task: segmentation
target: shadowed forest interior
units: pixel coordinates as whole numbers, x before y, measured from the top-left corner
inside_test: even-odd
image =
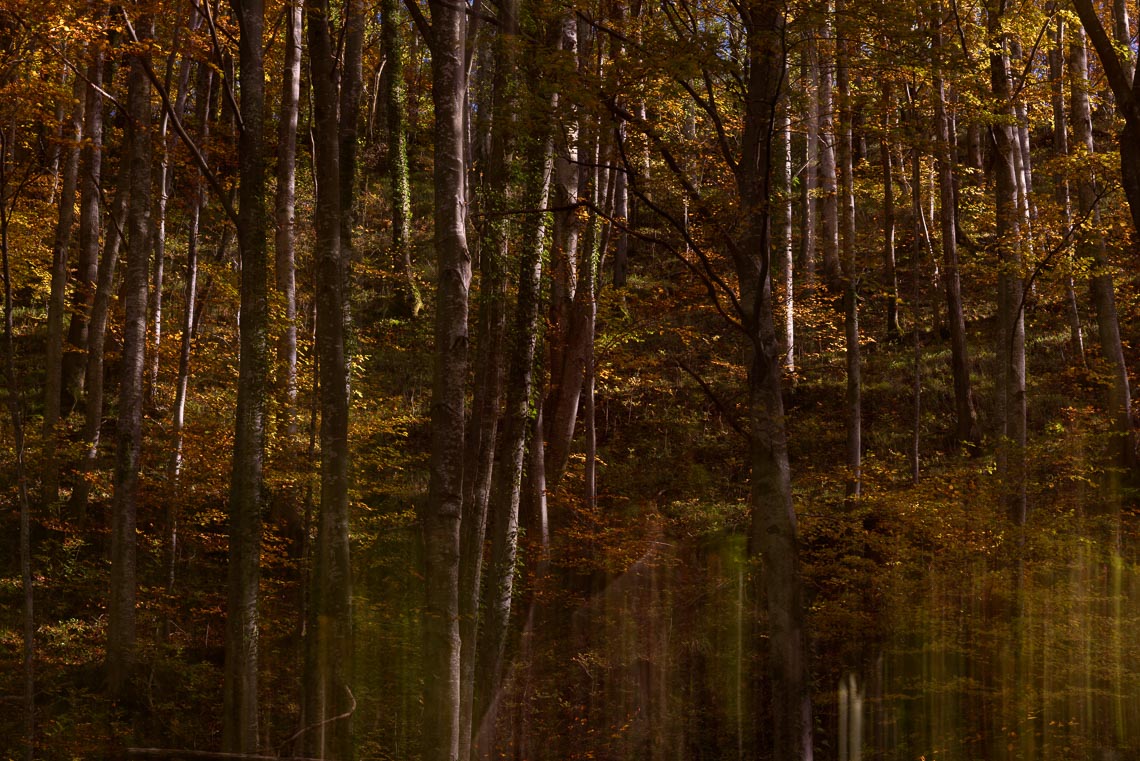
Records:
[[[0,757],[15,759],[254,759],[926,761],[1116,759],[1140,757],[1140,445],[1131,387],[1140,352],[1140,74],[1132,0],[0,0],[0,232],[4,324],[0,341]]]

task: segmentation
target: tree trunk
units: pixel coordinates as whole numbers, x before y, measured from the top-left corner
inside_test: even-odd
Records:
[[[784,372],[793,379],[795,370],[795,309],[794,275],[795,271],[794,252],[793,165],[791,115],[791,99],[785,95],[782,99],[778,128],[779,140],[778,144],[780,199],[779,277],[782,287],[782,331]]]
[[[1098,335],[1102,355],[1108,367],[1111,380],[1108,403],[1119,466],[1130,470],[1135,464],[1134,436],[1131,415],[1131,397],[1127,365],[1123,350],[1115,300],[1115,291],[1105,238],[1100,231],[1099,190],[1095,171],[1086,171],[1078,175],[1077,190],[1079,212],[1088,222],[1093,231],[1079,237],[1078,250],[1081,256],[1091,258],[1093,267],[1090,279],[1090,292],[1097,319]],[[1091,111],[1088,94],[1089,86],[1087,52],[1083,34],[1078,34],[1072,39],[1070,53],[1071,104],[1074,141],[1091,157],[1095,152]]]
[[[769,273],[771,152],[772,121],[784,68],[782,6],[769,0],[756,0],[742,4],[749,58],[741,161],[736,172],[742,208],[747,209],[744,238],[734,250],[734,262],[741,289],[741,304],[746,328],[752,469],[750,550],[761,555],[769,629],[768,644],[772,702],[773,758],[795,761],[809,761],[812,757],[812,719],[805,615],[795,515],[792,499],[783,406],[780,388],[781,364],[775,332]]]
[[[296,165],[298,118],[301,78],[302,40],[302,0],[290,0],[285,9],[285,43],[277,154],[275,210],[276,221],[275,240],[275,285],[284,301],[285,325],[278,342],[277,370],[284,376],[278,380],[283,396],[282,412],[283,428],[287,436],[292,437],[297,434],[297,319],[295,237]]]
[[[511,614],[527,431],[530,426],[530,408],[534,378],[534,363],[538,341],[545,220],[542,214],[530,214],[523,220],[521,233],[522,249],[519,265],[517,305],[510,339],[511,346],[504,431],[500,446],[500,462],[494,473],[490,513],[493,517],[489,578],[485,586],[485,619],[478,656],[477,693],[484,709],[493,701],[501,680],[509,620]],[[527,161],[524,208],[543,209],[548,201],[554,146],[549,136],[540,134],[531,138]],[[537,438],[532,438],[531,450],[541,453],[541,432],[540,428]],[[540,453],[534,460],[540,464],[543,458]]]
[[[846,464],[847,468],[846,495],[849,500],[858,500],[862,490],[862,424],[860,339],[858,317],[858,276],[856,256],[856,229],[853,166],[853,123],[855,114],[849,79],[849,68],[855,47],[841,33],[837,33],[836,56],[836,68],[841,124],[838,146],[838,152],[842,181],[840,204],[841,257],[847,386],[846,391]],[[846,7],[845,0],[836,0],[836,18],[844,18]]]
[[[230,515],[225,677],[223,688],[223,748],[230,753],[254,753],[258,748],[258,626],[263,468],[265,444],[265,409],[269,367],[268,357],[267,240],[269,227],[266,199],[264,156],[264,69],[263,60],[264,6],[262,0],[234,0],[240,31],[239,45],[241,130],[239,140],[239,198],[238,243],[241,268],[239,377],[229,511]]]
[[[500,25],[493,52],[494,72],[492,76],[490,148],[486,157],[484,212],[487,216],[480,246],[480,287],[478,311],[478,353],[471,413],[465,439],[459,581],[459,604],[461,647],[461,691],[459,759],[470,759],[476,696],[477,637],[480,617],[479,603],[483,571],[483,552],[498,430],[504,391],[507,302],[507,272],[511,227],[506,212],[512,204],[511,172],[516,140],[519,79],[517,63],[519,6],[518,0],[504,0],[499,7]]]
[[[944,266],[944,283],[951,340],[951,368],[954,386],[956,418],[956,443],[972,451],[978,445],[980,438],[970,379],[970,365],[960,283],[957,244],[957,212],[954,189],[955,184],[951,121],[947,109],[946,89],[940,71],[936,68],[933,82],[938,150],[938,166],[941,240]],[[942,9],[936,1],[931,14],[936,21],[933,31],[933,55],[937,61],[942,48],[942,31],[937,20],[942,18]]]
[[[99,451],[104,402],[104,347],[108,317],[114,293],[114,285],[118,259],[123,240],[131,185],[130,161],[120,161],[115,197],[110,214],[111,219],[106,232],[102,255],[98,266],[96,287],[88,330],[85,376],[86,399],[83,435],[84,451],[77,480],[69,502],[84,522],[93,475]]]
[[[76,75],[73,84],[73,105],[70,118],[60,138],[66,143],[66,150],[62,151],[62,185],[59,197],[59,212],[54,236],[45,359],[46,370],[44,388],[43,439],[44,452],[43,501],[49,505],[58,501],[59,481],[59,465],[56,455],[58,445],[56,427],[60,419],[62,382],[63,330],[68,272],[68,256],[72,238],[81,143],[83,138],[85,87],[82,77]]]
[[[1055,19],[1052,34],[1052,44],[1049,51],[1049,75],[1053,116],[1053,146],[1055,155],[1060,158],[1069,156],[1068,131],[1064,92],[1065,22],[1063,15]],[[1070,330],[1070,349],[1083,367],[1085,362],[1082,325],[1073,280],[1073,263],[1072,248],[1067,246],[1063,273]],[[1067,173],[1059,170],[1054,176],[1055,197],[1062,216],[1063,229],[1067,234],[1073,224],[1070,187]]]
[[[883,232],[885,283],[887,303],[887,341],[898,341],[901,332],[898,309],[899,303],[898,278],[896,268],[895,232],[896,226],[892,148],[890,141],[891,113],[894,109],[894,100],[889,80],[885,78],[881,86],[882,110],[882,134],[880,146],[880,156],[884,202],[883,207]]]
[[[454,761],[458,758],[460,701],[459,557],[464,455],[465,392],[468,341],[467,322],[471,263],[466,240],[465,155],[464,107],[467,84],[465,65],[466,11],[445,0],[431,0],[433,101],[435,109],[434,151],[435,243],[438,266],[431,428],[431,462],[428,500],[422,515],[426,568],[425,579],[427,594],[423,631],[425,676],[423,726],[423,761]]]
[[[840,292],[842,276],[839,251],[839,232],[836,151],[836,134],[834,124],[834,83],[835,79],[834,56],[829,61],[822,50],[820,56],[819,101],[819,115],[820,145],[819,154],[820,176],[820,192],[819,211],[821,228],[820,243],[822,258],[824,283],[831,293]],[[825,17],[819,28],[821,40],[826,50],[832,37],[831,18],[833,11],[832,0],[825,0]]]
[[[150,87],[146,72],[149,62],[149,51],[129,56],[127,141],[131,191],[128,205],[126,270],[124,282],[125,307],[116,458],[112,507],[111,574],[107,657],[108,683],[113,697],[120,698],[125,695],[135,656],[136,544],[136,509],[140,468],[144,357],[146,345],[151,184],[151,126]],[[153,22],[148,19],[137,22],[140,40],[152,37]]]
[[[100,228],[100,191],[102,171],[103,113],[103,50],[98,46],[92,46],[86,73],[87,86],[85,94],[84,123],[79,177],[80,203],[78,265],[73,273],[74,287],[70,320],[61,369],[61,390],[75,402],[79,401],[84,388],[83,373],[88,329],[98,269]]]
[[[406,86],[404,80],[405,47],[402,37],[401,14],[396,0],[382,0],[382,34],[387,69],[385,99],[386,103],[392,218],[392,261],[399,274],[397,297],[402,313],[413,318],[418,317],[424,306],[413,268],[411,240],[411,203],[408,158]]]
[[[313,98],[314,144],[313,160],[317,192],[314,222],[317,277],[316,312],[316,342],[320,389],[321,488],[317,540],[312,567],[310,620],[306,632],[305,672],[302,745],[307,756],[349,761],[353,758],[352,719],[355,703],[350,686],[353,669],[351,576],[348,535],[348,489],[349,467],[348,428],[349,403],[347,337],[347,256],[342,239],[344,203],[341,159],[343,155],[335,73],[335,49],[329,19],[329,0],[312,0],[306,4]]]
[[[9,251],[9,227],[13,205],[9,198],[9,155],[14,141],[15,125],[0,133],[0,259],[4,288],[4,341],[7,402],[12,423],[16,474],[19,504],[19,549],[23,603],[22,618],[22,665],[24,688],[22,697],[24,761],[33,761],[35,754],[35,629],[31,531],[31,503],[28,491],[25,458],[25,433],[22,394],[16,369],[13,314],[13,293]]]
[[[1017,154],[1021,153],[1016,128],[1005,122],[990,126],[995,155],[993,165],[995,174],[996,236],[999,248],[998,305],[999,345],[997,349],[998,377],[997,381],[999,433],[1005,439],[999,448],[998,466],[1005,488],[1011,517],[1018,526],[1024,525],[1026,515],[1025,482],[1026,411],[1025,386],[1024,322],[1022,304],[1023,285],[1021,274],[1021,223],[1018,202]],[[997,104],[1010,104],[1009,62],[1003,45],[997,45],[990,55],[992,93]],[[1000,40],[1002,2],[998,0],[988,8],[989,32]],[[1012,109],[1002,106],[1012,118]]]
[[[817,246],[817,204],[816,193],[818,186],[819,164],[819,87],[820,73],[818,44],[813,35],[809,34],[802,53],[802,70],[801,79],[804,91],[805,153],[802,187],[801,208],[801,233],[798,268],[802,274],[801,280],[806,289],[811,287],[815,277]]]

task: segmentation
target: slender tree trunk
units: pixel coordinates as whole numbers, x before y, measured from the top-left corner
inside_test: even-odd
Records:
[[[77,74],[73,86],[73,107],[62,136],[67,148],[62,151],[62,185],[59,197],[59,210],[53,247],[50,293],[48,305],[47,342],[45,357],[46,371],[44,387],[43,439],[44,451],[43,501],[49,504],[58,501],[59,481],[59,465],[56,453],[58,446],[56,428],[61,416],[63,336],[64,316],[68,275],[68,256],[72,238],[79,167],[80,148],[83,137],[85,83]]]
[[[970,379],[970,366],[960,284],[957,238],[954,167],[951,120],[947,110],[946,89],[940,71],[936,68],[933,82],[938,150],[938,166],[941,240],[944,266],[944,283],[951,340],[951,368],[954,386],[956,418],[956,442],[972,450],[978,445],[980,438]],[[935,2],[932,15],[936,20],[933,32],[933,54],[937,60],[942,51],[942,31],[937,20],[943,18],[940,4]]]
[[[104,55],[101,46],[92,45],[86,73],[87,86],[85,94],[84,124],[79,177],[80,196],[79,241],[78,263],[73,275],[75,286],[73,293],[71,315],[61,370],[62,391],[76,401],[80,399],[84,386],[83,376],[87,338],[98,268],[101,223],[100,214],[100,191],[102,174],[103,98],[101,91],[103,84]]]
[[[782,321],[783,359],[784,371],[790,378],[794,378],[795,368],[795,308],[794,275],[795,271],[794,250],[793,165],[791,114],[791,99],[785,95],[782,100],[778,127],[779,141],[780,203],[779,276],[782,287]]]
[[[836,134],[834,124],[834,102],[835,62],[834,55],[829,55],[832,38],[831,19],[833,8],[832,0],[826,0],[825,5],[826,16],[820,27],[820,35],[824,50],[820,50],[819,111],[820,147],[819,152],[820,178],[820,218],[821,226],[820,245],[822,256],[824,282],[830,292],[836,293],[840,292],[842,276],[839,249],[838,191],[837,182],[836,150]]]
[[[1024,525],[1026,514],[1025,485],[1026,406],[1025,387],[1024,316],[1021,308],[1023,289],[1021,273],[1021,216],[1018,204],[1018,156],[1020,148],[1015,128],[1004,122],[991,126],[995,155],[994,159],[996,210],[996,237],[999,248],[998,301],[999,344],[997,348],[999,415],[1000,435],[1005,439],[999,450],[999,472],[1004,482],[1011,516],[1017,525]],[[1010,104],[1009,62],[1003,45],[999,45],[990,54],[992,92],[996,103]],[[1000,35],[1003,0],[995,0],[988,9],[988,21],[991,34]]]
[[[522,249],[519,265],[517,305],[510,337],[511,346],[504,431],[500,445],[500,462],[494,472],[491,507],[493,519],[489,577],[485,587],[486,620],[483,626],[478,658],[477,693],[484,709],[493,701],[501,682],[508,627],[511,614],[527,431],[531,422],[530,409],[534,386],[534,365],[538,340],[541,290],[542,262],[545,234],[544,215],[531,213],[523,220],[521,233]],[[524,207],[534,209],[545,208],[549,194],[554,145],[547,134],[531,138],[527,161]],[[540,453],[534,460],[542,464],[540,429],[537,439],[532,438],[531,449]]]
[[[275,285],[284,301],[285,325],[278,342],[277,353],[278,371],[284,375],[279,381],[283,394],[282,426],[289,438],[297,434],[297,320],[295,236],[296,165],[298,120],[301,80],[302,36],[302,0],[290,0],[285,9],[285,43],[277,154],[275,211],[276,217],[275,244]]]
[[[16,198],[9,200],[9,156],[14,142],[15,128],[14,124],[0,133],[0,258],[4,288],[4,343],[5,359],[4,368],[8,406],[13,428],[13,442],[19,503],[19,545],[23,609],[22,613],[23,729],[23,761],[32,761],[35,756],[35,626],[31,544],[31,502],[28,491],[25,458],[25,436],[23,398],[16,367],[13,314],[13,293],[9,251],[9,227]]]
[[[305,689],[303,718],[305,734],[302,739],[305,755],[347,761],[353,759],[352,719],[355,703],[350,687],[353,670],[351,575],[348,536],[348,493],[349,471],[348,424],[349,407],[347,336],[347,257],[342,238],[344,209],[341,159],[344,155],[335,76],[335,50],[330,22],[328,0],[313,0],[306,5],[313,100],[314,169],[317,191],[315,214],[317,285],[316,343],[320,388],[321,482],[317,542],[312,563],[310,618],[306,633]]]
[[[1049,75],[1053,116],[1053,146],[1055,155],[1060,158],[1069,156],[1068,131],[1064,92],[1065,30],[1065,17],[1058,15],[1054,22],[1052,32],[1052,44],[1049,51]],[[1073,281],[1073,263],[1072,248],[1067,246],[1063,273],[1070,330],[1070,348],[1082,366],[1086,365],[1080,313]],[[1073,223],[1070,187],[1067,173],[1060,171],[1054,175],[1055,198],[1062,215],[1063,230],[1067,234]]]
[[[798,268],[802,275],[801,280],[805,288],[810,288],[814,282],[817,256],[817,203],[816,194],[818,186],[819,166],[819,89],[820,73],[818,43],[813,34],[808,36],[802,55],[802,75],[805,103],[804,125],[805,133],[805,160],[803,172],[801,207],[801,233]]]
[[[467,323],[471,263],[466,240],[465,155],[464,107],[467,84],[465,65],[466,11],[445,0],[430,0],[433,34],[432,57],[432,96],[435,109],[435,242],[438,265],[431,428],[431,462],[428,500],[422,515],[426,566],[427,595],[423,629],[425,674],[423,728],[423,761],[456,761],[459,750],[460,686],[459,577],[460,524],[462,504],[465,404],[468,338]]]
[[[1077,185],[1079,213],[1088,219],[1093,231],[1081,237],[1078,250],[1082,256],[1091,259],[1093,268],[1090,278],[1090,291],[1097,318],[1098,335],[1102,355],[1110,370],[1111,382],[1108,401],[1119,465],[1130,470],[1135,464],[1134,434],[1131,413],[1131,396],[1127,365],[1123,350],[1115,300],[1115,291],[1105,238],[1100,232],[1099,189],[1095,172],[1081,172]],[[1088,61],[1084,35],[1078,32],[1072,39],[1070,53],[1071,103],[1074,140],[1090,157],[1095,153],[1089,93]]]
[[[839,32],[837,38],[835,59],[841,124],[838,146],[838,154],[842,180],[840,203],[841,263],[843,288],[847,387],[846,392],[846,420],[847,426],[846,457],[847,475],[846,492],[848,499],[857,500],[862,492],[862,444],[861,363],[858,306],[858,275],[856,255],[856,232],[853,152],[854,146],[853,131],[854,111],[850,83],[849,68],[855,47]],[[845,18],[846,0],[836,0],[836,18]]]
[[[890,83],[885,77],[882,86],[882,134],[880,146],[880,159],[882,170],[883,202],[883,236],[884,270],[887,305],[887,341],[897,341],[901,333],[899,321],[899,296],[895,242],[896,220],[894,188],[892,147],[890,141],[891,113],[894,108],[894,100]]]
[[[500,30],[494,46],[491,104],[491,134],[484,178],[486,223],[480,246],[480,287],[478,311],[478,359],[476,363],[472,409],[466,433],[463,478],[463,509],[461,521],[459,613],[461,641],[461,691],[459,759],[471,758],[476,692],[477,637],[480,623],[479,603],[483,572],[483,551],[505,379],[505,350],[507,311],[507,272],[511,229],[506,211],[512,206],[511,175],[516,139],[519,80],[518,65],[519,3],[515,0],[504,0],[499,7]]]
[[[87,357],[85,373],[86,401],[83,439],[85,447],[80,470],[70,501],[83,521],[89,499],[91,483],[99,452],[104,402],[104,347],[108,317],[114,293],[114,282],[120,250],[123,242],[131,187],[130,161],[120,161],[119,175],[102,254],[98,268],[96,288],[88,330]]]
[[[261,0],[234,0],[240,28],[239,49],[241,130],[239,140],[239,201],[238,242],[241,267],[240,350],[235,436],[229,504],[230,519],[225,678],[223,688],[223,748],[229,753],[255,753],[258,748],[259,581],[260,577],[261,513],[264,500],[262,478],[265,443],[265,409],[269,367],[268,357],[267,240],[269,227],[266,199],[264,156],[264,71],[262,55],[265,10]]]
[[[127,255],[124,285],[125,301],[116,459],[112,508],[110,603],[109,610],[107,664],[110,693],[117,698],[125,695],[135,657],[136,543],[136,511],[140,470],[144,359],[146,340],[151,186],[150,87],[146,72],[149,62],[149,51],[129,56],[127,144],[131,188],[127,218]],[[152,36],[153,22],[148,18],[137,22],[138,36],[144,41]]]
[[[181,328],[179,363],[175,387],[175,397],[172,419],[174,442],[172,462],[173,481],[177,486],[181,473],[186,402],[189,388],[190,365],[197,311],[197,286],[201,217],[208,200],[201,171],[196,174],[196,181],[189,211],[187,239],[187,254],[183,321]],[[198,97],[195,117],[198,125],[199,145],[205,145],[209,132],[209,110],[207,106],[213,87],[213,71],[209,66],[201,65],[198,74]],[[175,535],[168,534],[168,547],[173,561]],[[168,522],[168,531],[175,530],[174,515],[170,514]]]
[[[411,205],[407,134],[407,96],[404,78],[405,47],[402,34],[401,15],[397,0],[382,0],[382,33],[387,69],[385,99],[386,103],[392,216],[392,260],[400,276],[397,297],[404,314],[416,318],[422,310],[423,304],[412,261],[411,234]]]
[[[561,123],[561,132],[557,135],[553,183],[553,204],[561,209],[554,214],[552,232],[550,314],[547,341],[550,388],[544,405],[546,414],[545,476],[549,488],[554,489],[561,479],[570,452],[583,378],[584,358],[580,345],[584,332],[579,323],[580,311],[576,307],[579,260],[580,219],[576,209],[569,207],[577,201],[582,186],[579,158],[586,151],[580,150],[581,128],[577,113],[569,113]],[[569,15],[563,21],[560,49],[579,58],[577,19]]]
[[[755,0],[742,5],[749,57],[741,160],[736,173],[743,208],[747,209],[744,239],[734,252],[735,267],[741,286],[741,303],[748,332],[747,359],[750,408],[752,484],[750,549],[761,556],[769,629],[768,643],[772,701],[773,758],[801,761],[811,760],[813,731],[804,600],[798,554],[796,518],[792,500],[783,404],[780,388],[781,364],[775,330],[769,273],[771,152],[772,122],[784,69],[782,6],[768,0]]]

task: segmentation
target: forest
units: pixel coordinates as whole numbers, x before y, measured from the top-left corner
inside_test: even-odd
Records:
[[[0,0],[0,236],[4,317],[0,346],[0,757],[12,759],[579,760],[1030,761],[1140,758],[1140,445],[1131,387],[1140,358],[1140,77],[1134,0]]]

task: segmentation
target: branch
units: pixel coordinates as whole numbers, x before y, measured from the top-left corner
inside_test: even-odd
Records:
[[[1137,102],[1126,74],[1111,42],[1108,37],[1090,0],[1073,0],[1073,4],[1100,60],[1112,91],[1127,121],[1134,126],[1140,126],[1140,106]]]
[[[280,747],[283,747],[291,743],[302,735],[312,730],[330,723],[351,717],[357,708],[357,703],[353,694],[346,684],[345,689],[352,704],[347,711],[343,713],[303,727],[282,743]],[[315,759],[295,759],[292,761],[319,761]]]
[[[204,0],[200,5],[192,0],[191,1],[198,13],[206,19],[210,32],[213,50],[220,69],[224,60],[216,27],[208,0]],[[230,83],[225,76],[219,76],[220,80],[224,86],[227,102],[230,108],[239,132],[245,131],[239,108]],[[231,42],[235,42],[231,36]]]
[[[434,45],[434,37],[430,22],[428,22],[418,4],[417,0],[404,0],[404,5],[428,47],[430,51]]]
[[[715,405],[731,428],[747,440],[751,442],[752,436],[741,425],[735,414],[728,410],[722,401],[715,393],[703,378],[702,378],[684,362],[677,361],[677,367],[686,373],[699,385],[706,395]]]
[[[169,95],[156,75],[148,60],[140,55],[140,60],[147,76],[158,93],[169,118],[180,138],[192,155],[200,170],[222,205],[226,214],[234,224],[238,225],[238,216],[217,177],[211,170],[203,154],[189,135],[170,101]],[[125,8],[121,9],[132,42],[139,43],[139,39],[130,21]]]

